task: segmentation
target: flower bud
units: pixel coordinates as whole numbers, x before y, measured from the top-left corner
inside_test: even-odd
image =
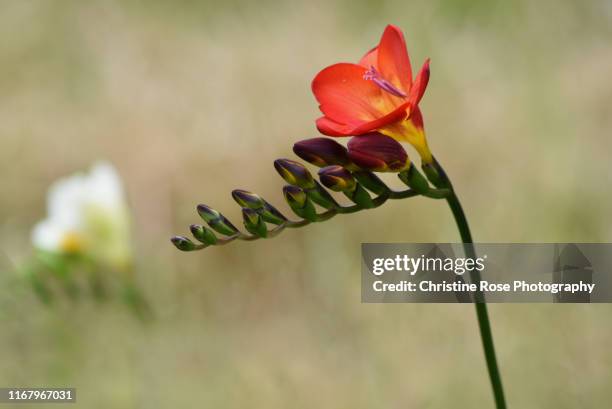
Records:
[[[245,222],[255,225],[259,223],[260,217],[253,209],[245,208],[243,208],[242,211],[243,218]]]
[[[312,202],[304,190],[295,186],[288,185],[283,187],[283,193],[286,200],[295,214],[307,220],[312,221],[316,221],[316,210]]]
[[[435,158],[432,158],[432,162],[422,164],[422,169],[425,174],[427,178],[435,187],[440,188],[446,188],[450,187],[450,183],[446,174]]]
[[[337,192],[349,192],[355,190],[356,186],[356,182],[351,173],[342,166],[332,165],[320,169],[318,173],[321,183],[328,188]]]
[[[267,237],[267,227],[265,223],[259,214],[255,210],[248,208],[242,208],[243,222],[246,230],[253,234],[260,237]]]
[[[289,185],[283,186],[283,193],[286,200],[290,205],[293,209],[295,207],[299,208],[303,208],[307,200],[307,197],[304,191],[300,187]]]
[[[210,222],[209,225],[210,227],[219,233],[230,236],[238,233],[238,229],[228,220],[223,216],[221,215],[219,219]]]
[[[209,245],[213,245],[217,243],[218,239],[214,233],[206,227],[199,225],[194,224],[190,226],[190,230],[193,235],[196,239],[202,243]]]
[[[203,218],[212,229],[219,233],[226,235],[232,235],[238,233],[238,229],[228,220],[221,214],[217,211],[205,205],[201,204],[197,206],[197,210],[198,214]]]
[[[314,188],[315,184],[311,174],[301,163],[287,159],[278,159],[274,162],[274,166],[277,171],[289,184],[301,187],[307,189]]]
[[[196,249],[196,245],[190,240],[187,238],[183,236],[175,236],[171,238],[171,242],[175,245],[176,248],[182,251],[191,251]]]
[[[220,213],[206,205],[202,204],[199,204],[196,209],[201,218],[208,223],[213,220],[219,219]]]
[[[265,201],[261,197],[254,193],[244,190],[237,189],[232,191],[232,196],[235,201],[242,207],[254,209],[259,209],[265,206]]]
[[[408,167],[410,163],[408,156],[401,144],[392,138],[382,134],[376,133],[367,134],[353,137],[348,143],[348,154],[350,159],[361,168],[379,172],[398,172]]]
[[[350,164],[350,160],[348,157],[347,149],[342,145],[335,141],[329,138],[319,137],[300,141],[294,144],[293,149],[295,154],[304,160],[316,166],[321,167],[332,165],[346,165]]]
[[[431,189],[427,180],[418,170],[412,163],[409,168],[399,173],[398,176],[403,182],[415,191],[419,193],[425,193]]]

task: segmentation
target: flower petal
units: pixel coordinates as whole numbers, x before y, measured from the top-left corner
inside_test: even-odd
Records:
[[[406,93],[411,89],[412,79],[412,75],[411,66],[403,34],[399,28],[393,25],[388,25],[382,35],[378,49],[378,69],[386,80],[392,83],[393,85]]]
[[[378,47],[374,47],[363,56],[359,62],[359,66],[360,65],[368,69],[373,66],[373,67],[378,68]]]
[[[312,82],[312,90],[323,114],[333,121],[345,124],[373,120],[386,112],[380,112],[381,90],[376,84],[363,78],[366,69],[360,65],[345,63],[340,63],[328,67],[319,72]]]
[[[63,227],[58,225],[48,218],[36,224],[32,231],[32,241],[35,247],[39,249],[54,252],[60,252],[62,237],[65,235],[66,231]]]
[[[316,120],[316,126],[319,131],[320,132],[325,135],[335,137],[346,136],[350,136],[351,127],[347,127],[346,125],[337,123],[326,117],[321,117]]]
[[[418,130],[422,131],[424,128],[424,124],[422,114],[418,106],[415,106],[412,110],[409,117],[410,120],[417,130]]]
[[[413,106],[416,106],[420,101],[424,93],[428,83],[430,75],[430,71],[429,64],[431,60],[427,59],[415,79],[415,81],[411,89],[410,88],[409,100]]]
[[[411,103],[407,102],[398,107],[388,114],[369,122],[365,122],[356,127],[351,131],[350,135],[361,135],[381,128],[392,123],[400,121],[404,119],[408,116],[408,109]]]

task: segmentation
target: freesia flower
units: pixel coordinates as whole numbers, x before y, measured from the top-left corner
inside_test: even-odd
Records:
[[[422,115],[418,105],[425,91],[429,78],[429,59],[426,60],[420,71],[413,80],[411,66],[403,34],[398,27],[388,24],[378,45],[367,53],[357,64],[347,63],[340,63],[329,66],[317,74],[312,83],[312,89],[323,115],[316,122],[317,127],[322,134],[335,137],[361,135],[375,131],[401,141],[405,141],[413,145],[420,155],[424,163],[431,163],[433,159],[425,137]]]
[[[95,261],[117,269],[128,268],[131,257],[129,230],[129,214],[121,181],[117,171],[110,163],[101,162],[94,165],[88,174],[79,173],[56,181],[49,189],[47,199],[47,218],[37,224],[32,231],[32,240],[35,247],[40,250],[62,254],[76,254],[89,256]]]

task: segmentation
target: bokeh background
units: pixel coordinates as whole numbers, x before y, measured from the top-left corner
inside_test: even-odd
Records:
[[[382,208],[283,233],[279,238],[183,254],[172,247],[168,239],[199,220],[193,206],[203,201],[239,222],[241,214],[228,193],[235,187],[257,191],[282,210],[281,182],[271,166],[274,158],[290,157],[293,142],[316,135],[317,106],[310,92],[310,81],[320,68],[339,61],[354,61],[377,42],[387,22],[404,29],[414,66],[432,58],[432,78],[422,104],[430,146],[452,177],[469,216],[476,240],[484,242],[612,242],[612,137],[612,3],[605,1],[544,0],[540,1],[359,1],[108,1],[21,0],[0,2],[0,307],[0,386],[75,386],[80,408],[488,408],[492,401],[472,305],[368,305],[360,303],[359,252],[361,242],[446,242],[459,240],[449,212],[442,202],[420,199],[390,203]],[[123,175],[132,211],[137,280],[151,303],[156,318],[142,323],[119,302],[62,301],[46,307],[30,292],[13,290],[18,266],[31,255],[30,228],[44,216],[46,188],[57,178],[86,167],[100,157],[112,161]],[[612,399],[612,307],[605,305],[490,305],[490,312],[509,405],[513,408],[604,408]]]

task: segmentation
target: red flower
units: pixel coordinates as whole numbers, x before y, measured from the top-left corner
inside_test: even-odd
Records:
[[[429,60],[426,60],[422,68],[413,81],[411,67],[403,34],[396,26],[388,25],[381,38],[379,45],[367,53],[358,64],[340,63],[327,67],[317,74],[312,83],[312,90],[324,115],[316,121],[317,127],[321,133],[330,136],[345,136],[362,135],[376,130],[399,141],[406,141],[413,145],[426,163],[432,162],[432,157],[425,138],[422,116],[418,106],[426,88],[429,78]]]

